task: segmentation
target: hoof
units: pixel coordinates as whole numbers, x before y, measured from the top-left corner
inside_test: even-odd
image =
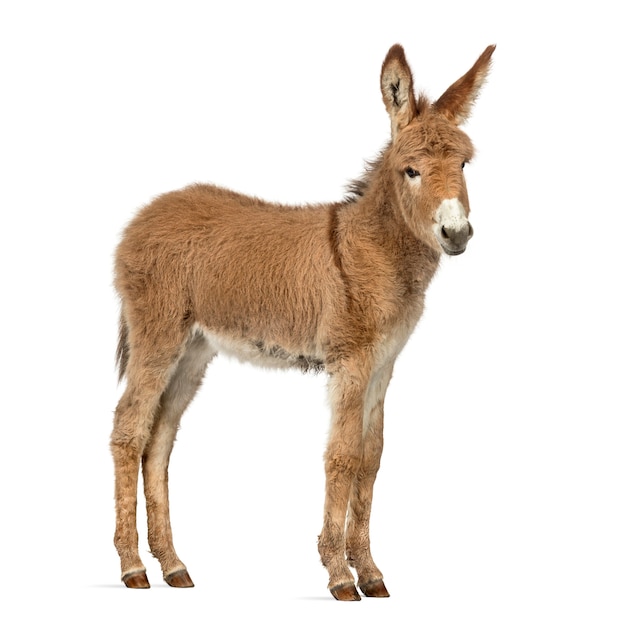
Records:
[[[389,597],[389,594],[382,580],[383,579],[377,579],[364,584],[359,584],[359,588],[364,595],[368,597],[372,597],[383,598]]]
[[[126,586],[126,587],[134,589],[144,589],[151,588],[145,571],[140,571],[138,572],[134,572],[123,576],[122,580]]]
[[[165,577],[165,581],[169,586],[179,588],[189,588],[194,587],[194,585],[187,571],[188,570],[183,569],[175,572]]]
[[[357,601],[361,600],[360,596],[356,588],[353,583],[346,583],[330,588],[331,593],[336,600],[343,601]]]

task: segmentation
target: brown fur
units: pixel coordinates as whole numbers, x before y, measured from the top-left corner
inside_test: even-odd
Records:
[[[471,233],[467,193],[461,167],[472,155],[471,141],[456,125],[466,118],[487,73],[493,46],[487,48],[474,66],[433,104],[413,93],[413,79],[401,46],[390,49],[381,71],[381,92],[391,120],[392,140],[344,202],[300,208],[277,205],[211,185],[198,184],[161,196],[144,208],[128,226],[116,254],[115,283],[122,302],[118,356],[119,370],[128,382],[116,410],[111,445],[115,465],[117,517],[115,543],[120,556],[123,581],[130,587],[150,587],[137,549],[136,510],[138,472],[142,464],[148,517],[148,537],[152,553],[159,559],[166,582],[175,587],[194,585],[173,547],[168,504],[167,469],[179,419],[198,388],[208,363],[219,350],[264,365],[328,372],[332,418],[326,457],[326,497],[319,552],[329,574],[329,588],[338,600],[359,599],[348,564],[356,569],[360,590],[368,596],[388,596],[381,574],[370,556],[369,523],[373,487],[383,447],[383,401],[396,358],[422,314],[425,291],[437,267],[442,249],[453,255],[463,251]],[[443,208],[453,211],[454,230],[441,214]]]

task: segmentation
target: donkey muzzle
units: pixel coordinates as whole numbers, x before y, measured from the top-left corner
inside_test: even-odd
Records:
[[[466,215],[465,209],[462,204],[458,199],[445,199],[441,203],[436,212],[435,217],[434,233],[441,247],[446,254],[451,255],[457,255],[464,252],[468,242],[473,235],[473,229]]]
[[[468,220],[460,230],[444,227],[442,225],[440,232],[439,241],[445,253],[449,255],[457,255],[463,253],[465,250],[468,242],[473,235],[473,229]]]

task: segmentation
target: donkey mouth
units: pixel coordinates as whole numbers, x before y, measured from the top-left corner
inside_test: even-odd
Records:
[[[455,249],[451,249],[446,247],[442,245],[442,248],[447,255],[452,256],[456,256],[461,254],[465,252],[466,248],[466,247]]]

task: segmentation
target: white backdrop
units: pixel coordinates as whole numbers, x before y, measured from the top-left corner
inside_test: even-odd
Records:
[[[548,2],[327,2],[58,2],[3,3],[0,9],[0,176],[3,355],[2,478],[0,610],[12,610],[11,621],[59,614],[68,620],[186,619],[361,620],[625,620],[626,550],[624,359],[624,151],[623,36],[615,2],[574,3]],[[466,129],[479,151],[467,173],[475,236],[463,257],[445,258],[428,295],[426,314],[397,364],[387,401],[386,446],[375,496],[372,545],[392,598],[339,604],[330,597],[316,547],[323,505],[323,453],[328,421],[324,377],[264,371],[221,358],[209,368],[203,388],[182,422],[171,466],[172,509],[177,548],[197,586],[194,590],[165,589],[155,560],[143,554],[154,589],[140,592],[123,589],[113,544],[113,475],[108,440],[119,388],[113,364],[118,310],[112,283],[112,256],[121,230],[139,207],[161,192],[205,180],[274,200],[303,203],[335,199],[388,138],[388,121],[378,89],[379,69],[389,45],[403,43],[418,86],[435,98],[472,65],[487,44],[497,43],[493,71]]]

